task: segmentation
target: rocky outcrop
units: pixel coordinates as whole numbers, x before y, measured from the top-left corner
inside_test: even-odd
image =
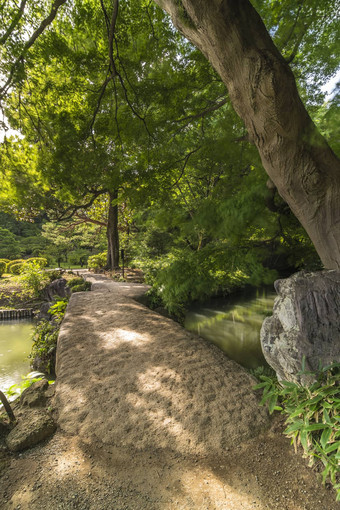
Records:
[[[47,398],[45,394],[46,390],[49,388],[49,384],[46,379],[42,379],[34,383],[21,394],[20,401],[21,406],[36,407],[44,406]]]
[[[16,420],[12,423],[2,422],[0,429],[0,439],[5,436],[5,444],[8,450],[15,452],[23,450],[34,446],[52,435],[56,429],[56,423],[51,414],[51,399],[54,393],[54,385],[49,385],[47,379],[43,379],[33,384],[23,392],[20,398],[15,401],[13,408]]]
[[[49,437],[56,430],[56,424],[49,413],[43,409],[35,409],[25,413],[25,419],[20,421],[11,431],[6,438],[6,445],[9,450],[14,452],[23,450],[31,447]]]
[[[58,296],[63,298],[68,297],[72,294],[70,290],[67,286],[67,282],[65,278],[60,278],[55,280],[45,287],[42,292],[42,296],[45,300],[50,302],[53,301],[53,296]]]
[[[340,361],[340,271],[328,270],[313,273],[301,272],[295,274],[289,278],[275,282],[275,286],[278,296],[275,300],[272,316],[265,319],[261,331],[261,343],[263,352],[266,359],[276,372],[279,379],[307,384],[314,380],[312,376],[299,374],[303,366],[303,358],[305,362],[305,370],[314,372],[318,370],[320,366],[325,366],[334,361]]]

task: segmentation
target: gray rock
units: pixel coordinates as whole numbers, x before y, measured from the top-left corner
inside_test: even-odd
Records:
[[[62,278],[58,278],[60,279],[55,280],[48,285],[43,289],[42,294],[43,298],[47,301],[53,301],[53,296],[58,296],[64,298],[64,297],[68,297],[72,294],[71,293],[70,289],[67,287],[67,283],[66,279]]]
[[[324,367],[334,361],[340,362],[340,271],[332,270],[309,273],[300,271],[289,278],[275,282],[275,288],[278,294],[274,303],[273,316],[266,318],[261,329],[261,343],[263,352],[267,361],[276,372],[279,379],[307,384],[313,381],[314,377],[297,374],[302,368],[302,360],[305,359],[305,370],[315,372],[319,369],[320,365]]]
[[[48,412],[44,410],[37,409],[35,410],[31,410],[25,414],[24,418],[20,420],[16,426],[11,430],[6,439],[6,444],[8,449],[13,452],[20,451],[31,447],[39,443],[53,434],[56,428],[56,424]]]
[[[49,320],[51,319],[51,315],[48,312],[48,311],[53,303],[54,302],[48,301],[46,302],[41,304],[40,307],[39,311],[36,317],[39,320],[37,321],[44,320]]]
[[[31,407],[35,407],[44,406],[46,402],[46,398],[45,393],[49,385],[47,379],[42,379],[34,383],[21,394],[20,401],[20,405]]]

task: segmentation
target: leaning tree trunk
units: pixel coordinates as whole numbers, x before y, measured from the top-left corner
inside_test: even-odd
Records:
[[[118,219],[118,206],[116,202],[118,195],[118,191],[116,190],[113,192],[109,192],[109,208],[108,212],[107,233],[108,248],[107,253],[107,269],[119,269],[119,242]]]
[[[340,162],[314,125],[299,97],[293,73],[273,43],[259,15],[248,0],[154,0],[170,14],[174,23],[184,35],[204,53],[224,81],[234,108],[244,122],[250,137],[257,147],[266,171],[282,196],[308,233],[323,263],[326,268],[340,268]]]

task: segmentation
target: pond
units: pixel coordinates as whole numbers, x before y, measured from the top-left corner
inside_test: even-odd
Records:
[[[22,376],[26,375],[31,371],[29,361],[26,357],[30,354],[32,344],[31,335],[33,331],[34,321],[22,319],[20,320],[0,321],[0,390],[4,392],[13,384],[17,384],[22,382]]]
[[[254,368],[267,365],[260,344],[260,331],[262,323],[265,317],[272,314],[274,300],[277,295],[272,289],[262,289],[246,294],[242,294],[224,299],[213,299],[203,305],[198,305],[190,309],[185,318],[185,328],[196,333],[215,344],[231,358],[247,368]]]

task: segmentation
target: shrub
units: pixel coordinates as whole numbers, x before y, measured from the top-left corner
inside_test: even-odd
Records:
[[[20,281],[24,289],[30,291],[35,297],[39,297],[41,291],[49,281],[49,278],[45,272],[40,268],[39,264],[33,262],[29,262],[24,264],[21,270]]]
[[[12,267],[15,266],[17,266],[17,264],[21,264],[21,265],[25,263],[26,261],[23,259],[14,259],[16,260],[12,260],[7,263],[6,271],[9,273],[15,274],[19,274],[19,272],[15,273],[13,273]],[[15,269],[16,271],[16,268]]]
[[[4,272],[5,274],[6,269],[6,265],[7,265],[5,261],[0,260],[0,278]]]
[[[87,291],[91,290],[91,283],[89,282],[83,281],[83,283],[78,285],[74,285],[72,288],[72,291],[73,293],[78,292]]]
[[[67,284],[71,289],[75,286],[78,285],[82,285],[84,283],[84,279],[81,277],[77,277],[70,279],[67,283]]]
[[[90,256],[88,259],[88,268],[94,270],[98,269],[103,268],[106,266],[107,262],[107,253],[103,252],[98,254]]]
[[[46,267],[48,262],[46,258],[40,257],[34,257],[26,260],[27,263],[32,263],[36,264],[39,268],[43,268]]]
[[[54,319],[57,323],[61,323],[62,320],[65,314],[68,302],[68,298],[57,298],[54,303],[49,309],[48,312]]]
[[[37,368],[42,371],[50,374],[54,372],[55,360],[55,354],[60,326],[44,320],[38,323],[33,334],[33,344],[31,352],[29,356],[32,360],[32,364],[33,368]]]
[[[54,281],[55,280],[60,279],[64,273],[64,271],[62,270],[54,270],[46,272],[46,276],[49,278],[50,282]]]
[[[306,387],[292,382],[282,381],[278,382],[274,377],[260,376],[261,383],[257,385],[255,389],[263,388],[263,396],[261,404],[268,403],[270,414],[277,409],[286,415],[286,423],[287,427],[284,432],[289,437],[296,451],[298,445],[302,446],[305,457],[309,458],[310,465],[314,465],[315,459],[319,459],[324,465],[322,476],[324,484],[328,479],[336,491],[336,499],[340,502],[340,476],[339,471],[340,449],[340,425],[339,421],[340,401],[339,397],[340,387],[340,363],[335,363],[320,370],[318,374],[307,373],[315,376],[315,382],[311,385]]]
[[[18,262],[14,264],[13,263],[10,267],[10,271],[9,272],[14,275],[18,275],[20,274],[22,270],[25,265],[26,264],[22,262]]]
[[[42,320],[37,325],[32,336],[33,340],[33,344],[31,352],[29,356],[32,360],[32,364],[33,368],[37,369],[50,374],[55,372],[55,359],[57,343],[60,327],[60,325],[65,314],[68,301],[68,298],[58,298],[51,306],[48,311],[52,316],[54,320],[50,321]]]

